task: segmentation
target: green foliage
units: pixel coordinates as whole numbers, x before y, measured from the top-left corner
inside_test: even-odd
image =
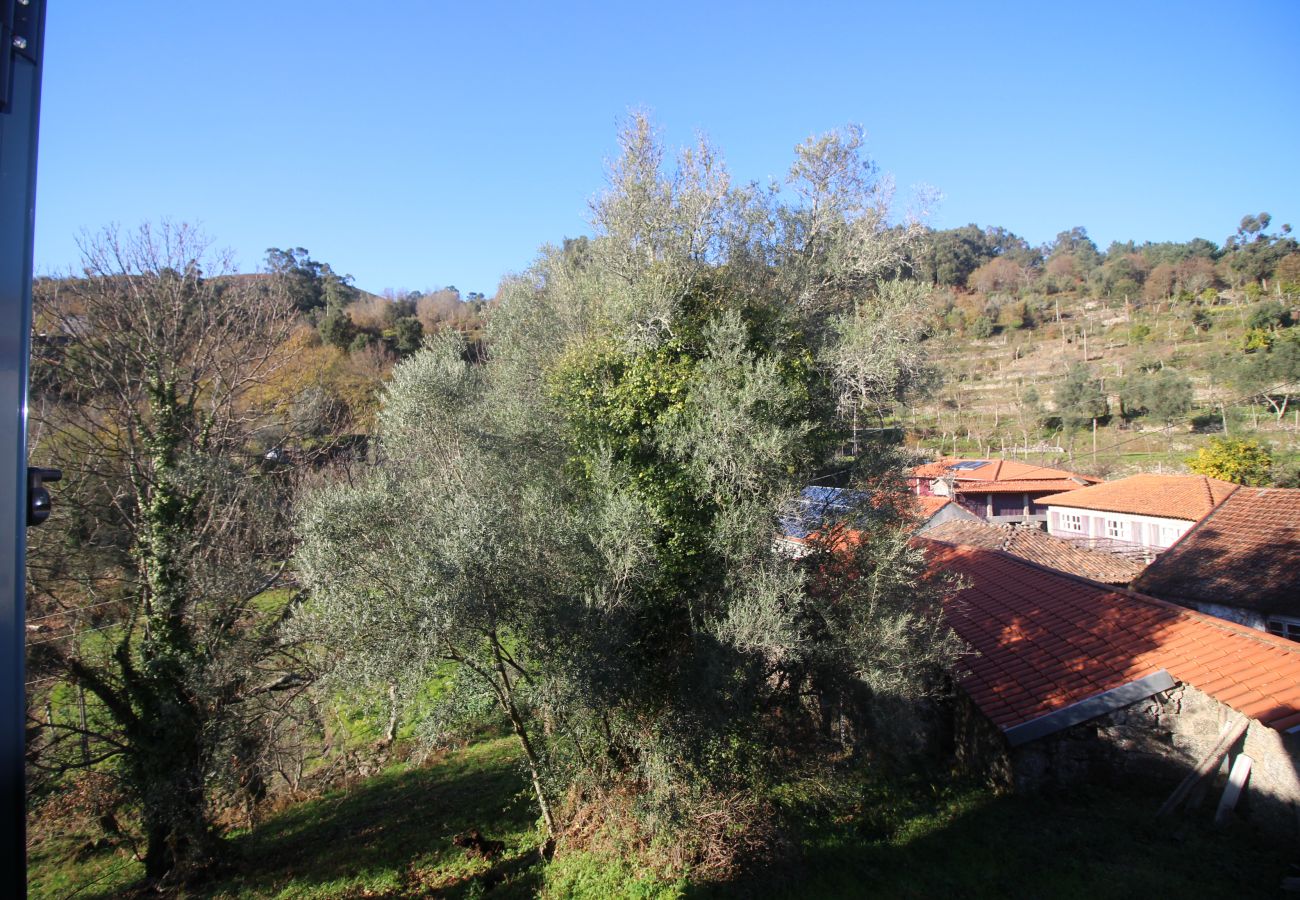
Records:
[[[1296,240],[1290,236],[1290,226],[1283,224],[1279,234],[1270,234],[1268,230],[1273,220],[1267,212],[1243,217],[1236,233],[1225,242],[1225,255],[1227,267],[1236,284],[1241,284],[1249,297],[1256,299],[1262,296],[1263,290],[1259,282],[1273,273],[1287,256],[1297,251],[1298,246]]]
[[[298,310],[306,312],[323,308],[342,308],[355,300],[360,293],[352,285],[352,276],[340,276],[333,271],[329,264],[313,260],[306,249],[300,247],[290,249],[268,248],[265,261],[267,271],[280,278]]]
[[[589,480],[604,466],[646,505],[658,530],[659,564],[684,588],[712,581],[719,573],[717,556],[708,549],[721,499],[713,497],[720,463],[751,487],[804,467],[827,452],[833,432],[826,424],[819,427],[809,417],[833,411],[808,347],[773,308],[745,306],[727,311],[725,298],[705,285],[683,299],[673,336],[653,348],[625,349],[603,340],[580,346],[552,370],[550,395],[571,431],[575,458]],[[702,446],[719,415],[736,415],[736,441],[723,448]],[[766,440],[761,457],[741,429]]]
[[[1269,483],[1273,460],[1270,450],[1256,441],[1221,437],[1211,437],[1205,446],[1200,449],[1196,455],[1186,460],[1188,467],[1194,472],[1233,483],[1252,486],[1263,486]]]
[[[378,343],[378,339],[376,335],[370,332],[364,331],[356,331],[345,349],[350,353],[359,353]]]
[[[338,307],[331,307],[325,313],[320,320],[317,327],[323,341],[328,344],[343,350],[348,350],[358,335],[356,328],[346,311]]]
[[[394,322],[392,330],[386,335],[393,350],[400,356],[407,356],[419,349],[423,339],[423,328],[420,321],[412,316],[399,318]]]
[[[1152,331],[1151,327],[1144,323],[1136,323],[1129,329],[1129,338],[1132,343],[1139,345],[1146,342],[1150,338]]]
[[[1099,379],[1095,378],[1085,365],[1076,363],[1069,368],[1063,380],[1056,385],[1053,396],[1055,406],[1064,426],[1070,429],[1080,428],[1108,415],[1109,405]]]
[[[949,286],[965,286],[974,271],[991,260],[1005,257],[1018,265],[1025,265],[1032,257],[1032,251],[1024,240],[1001,228],[980,229],[977,225],[971,224],[958,228],[930,232],[912,260],[912,269],[917,278],[927,283]]]
[[[994,325],[991,319],[985,315],[979,315],[970,324],[969,331],[972,336],[978,339],[986,339],[992,336],[994,332]]]
[[[1290,306],[1280,301],[1271,301],[1258,304],[1253,308],[1247,321],[1247,328],[1251,331],[1275,331],[1290,327],[1293,323]]]
[[[1187,376],[1170,368],[1162,368],[1153,372],[1140,371],[1126,378],[1120,386],[1120,401],[1125,418],[1148,416],[1167,425],[1186,415],[1192,409],[1193,393],[1192,383]]]
[[[596,237],[545,251],[531,271],[505,284],[492,323],[492,355],[481,365],[466,365],[463,342],[444,332],[395,369],[379,420],[385,464],[363,480],[322,490],[304,508],[297,565],[314,598],[300,627],[342,655],[339,676],[359,682],[418,683],[445,662],[491,697],[518,739],[547,834],[557,830],[553,797],[622,787],[635,793],[642,827],[659,835],[690,827],[700,811],[722,807],[742,831],[762,821],[759,793],[779,772],[802,768],[834,741],[902,749],[917,699],[937,689],[934,674],[958,649],[937,614],[939,585],[922,581],[924,561],[908,542],[902,487],[881,475],[899,464],[889,451],[871,445],[840,476],[872,485],[868,538],[848,546],[814,541],[803,563],[772,552],[778,516],[801,488],[831,469],[848,422],[866,409],[882,415],[921,384],[922,294],[881,279],[897,269],[917,231],[891,228],[856,129],[809,141],[796,149],[793,203],[730,182],[707,145],[686,151],[670,175],[647,122],[635,119],[596,211]],[[810,567],[840,560],[856,574],[821,576],[834,590],[807,591]],[[839,702],[844,725],[834,736],[819,710]],[[733,836],[719,834],[720,853],[732,852]]]
[[[1274,341],[1274,334],[1268,329],[1255,327],[1247,330],[1243,335],[1241,341],[1241,349],[1248,353],[1260,350],[1270,350]]]
[[[1278,332],[1255,330],[1247,332],[1246,341],[1250,352],[1227,363],[1228,378],[1240,389],[1253,394],[1256,399],[1268,405],[1280,421],[1285,414],[1292,398],[1300,389],[1300,335],[1293,328]]]

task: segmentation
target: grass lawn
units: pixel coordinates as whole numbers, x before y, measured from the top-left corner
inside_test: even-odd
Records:
[[[1157,823],[1151,815],[1168,793],[1164,788],[1136,793],[1094,787],[1067,797],[998,796],[984,789],[948,790],[930,798],[916,795],[899,809],[849,825],[811,824],[802,842],[806,856],[800,864],[758,876],[748,883],[702,886],[690,893],[692,897],[835,898],[868,897],[897,898],[1157,898],[1276,897],[1289,863],[1300,862],[1300,851],[1262,840],[1243,824],[1217,831],[1209,824],[1213,805],[1194,818],[1178,816]]]
[[[1276,896],[1280,880],[1300,853],[1262,840],[1243,824],[1216,831],[1208,824],[1210,810],[1157,823],[1151,815],[1166,793],[1164,785],[1133,794],[1099,787],[1057,798],[998,796],[983,788],[880,785],[867,789],[855,813],[805,812],[800,840],[804,858],[729,884],[663,883],[623,860],[562,851],[548,867],[538,863],[536,818],[512,738],[484,740],[424,767],[399,766],[344,791],[293,806],[229,840],[230,864],[211,881],[179,895],[198,898],[492,897],[657,898],[1016,897],[1071,898]],[[78,841],[58,836],[41,839],[31,850],[31,897],[128,897],[141,869],[125,852],[109,850],[74,857]],[[506,843],[505,856],[494,863],[468,859],[451,837],[472,827]]]

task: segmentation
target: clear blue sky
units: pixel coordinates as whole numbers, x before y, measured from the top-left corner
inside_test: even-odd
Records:
[[[1103,249],[1113,239],[1225,239],[1242,215],[1265,210],[1300,229],[1300,2],[1040,3],[535,3],[313,2],[219,3],[50,0],[40,146],[36,254],[38,274],[74,267],[80,230],[168,217],[199,223],[249,271],[258,269],[267,246],[302,246],[368,290],[442,286],[493,293],[501,275],[526,267],[541,244],[586,232],[587,199],[600,190],[620,119],[631,107],[649,109],[674,148],[702,130],[723,151],[734,177],[744,180],[783,176],[796,142],[847,122],[865,126],[873,156],[901,187],[930,184],[945,195],[932,225],[1000,224],[1037,243],[1082,224]]]

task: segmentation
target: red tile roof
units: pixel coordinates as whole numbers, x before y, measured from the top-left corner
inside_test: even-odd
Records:
[[[938,496],[917,496],[916,500],[920,510],[920,515],[923,520],[927,520],[931,518],[948,504],[953,502],[950,498]]]
[[[973,490],[970,485],[979,484],[979,493],[989,492],[989,485],[1012,483],[1003,490],[1068,490],[1101,481],[1092,476],[1021,462],[1017,459],[963,459],[956,457],[944,457],[913,469],[913,475],[925,479],[936,479],[942,475],[952,475],[957,481],[958,490]],[[983,463],[982,465],[953,469],[960,463]]]
[[[1009,493],[1071,491],[1081,489],[1093,482],[1089,481],[1081,484],[1073,482],[1064,483],[1059,479],[1025,479],[1021,480],[997,481],[959,481],[956,486],[958,493],[967,494],[1000,493]],[[1081,479],[1085,476],[1077,476]]]
[[[1090,549],[1052,536],[1035,527],[954,520],[937,525],[923,532],[925,538],[951,544],[1000,551],[1054,569],[1109,584],[1126,585],[1143,569],[1145,563],[1103,551]]]
[[[961,683],[979,707],[1003,731],[1166,669],[1172,677],[1279,731],[1300,727],[1300,645],[1146,596],[1125,592],[1045,569],[1003,553],[926,541],[924,545],[934,570],[958,573],[966,584],[944,607],[955,631],[979,653],[968,658]]]
[[[1064,493],[1042,497],[1035,501],[1040,507],[1049,505],[1198,521],[1237,489],[1237,485],[1200,475],[1141,474]]]
[[[1200,601],[1282,615],[1300,616],[1300,490],[1294,489],[1240,487],[1181,538],[1173,547],[1163,553],[1134,584],[1135,589],[1174,601]]]

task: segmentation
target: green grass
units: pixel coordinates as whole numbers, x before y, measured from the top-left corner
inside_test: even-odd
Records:
[[[878,795],[881,805],[850,821],[809,823],[803,838],[804,860],[735,883],[696,886],[690,897],[821,898],[877,897],[888,898],[1099,898],[1158,897],[1276,897],[1281,878],[1300,856],[1258,836],[1243,825],[1216,831],[1209,823],[1210,811],[1203,808],[1197,818],[1177,817],[1156,823],[1152,814],[1166,795],[1163,787],[1136,792],[1097,788],[1056,798],[998,795],[981,788],[953,788],[928,795],[915,789],[909,796]]]
[[[492,893],[503,898],[533,896],[538,885],[536,816],[517,766],[513,738],[500,738],[476,744],[426,768],[397,767],[352,789],[293,807],[252,831],[233,839],[234,872],[195,896],[220,897],[331,898],[345,896],[468,896],[487,875],[499,880]],[[483,860],[471,860],[450,842],[454,835],[474,827],[506,844],[506,856],[494,865]]]
[[[1125,791],[1099,787],[1056,797],[1006,796],[972,784],[941,787],[897,781],[868,783],[855,804],[831,810],[792,800],[799,854],[737,880],[717,884],[659,880],[644,866],[606,854],[560,851],[548,866],[539,862],[536,816],[512,739],[493,737],[423,767],[397,766],[350,789],[290,807],[250,831],[228,837],[229,864],[209,882],[180,893],[191,898],[499,897],[594,898],[619,897],[653,900],[676,898],[999,897],[1081,898],[1275,896],[1281,879],[1300,856],[1237,824],[1221,830],[1210,827],[1210,808],[1158,822],[1151,815],[1169,789],[1166,784]],[[31,897],[67,897],[80,886],[79,899],[130,896],[141,868],[120,850],[74,855],[80,840],[55,836],[40,841],[31,851]],[[471,826],[506,844],[505,856],[493,863],[469,859],[450,839]]]
[[[612,897],[627,898],[631,900],[677,900],[684,897],[689,886],[685,879],[663,881],[649,873],[641,872],[626,860],[603,854],[579,852],[559,856],[545,868],[542,896],[548,900],[601,900]]]
[[[64,833],[51,833],[29,842],[28,859],[28,894],[31,899],[79,897],[104,898],[120,896],[124,889],[138,880],[144,868],[123,850],[107,849],[90,852],[88,839],[83,835]],[[28,829],[39,828],[41,823],[32,823]]]
[[[248,831],[227,838],[228,864],[211,882],[182,892],[180,896],[209,898],[474,897],[491,881],[494,898],[534,897],[541,887],[536,814],[519,769],[513,737],[484,740],[426,767],[400,765],[346,790],[293,806]],[[69,853],[75,842],[47,838],[31,849],[29,888],[31,898],[64,897],[78,886],[87,886],[77,897],[98,900],[119,896],[142,875],[142,867],[122,851],[105,851],[77,861]],[[454,835],[473,827],[506,844],[505,856],[494,863],[471,859],[451,842]],[[98,873],[122,866],[112,879],[90,885]]]

